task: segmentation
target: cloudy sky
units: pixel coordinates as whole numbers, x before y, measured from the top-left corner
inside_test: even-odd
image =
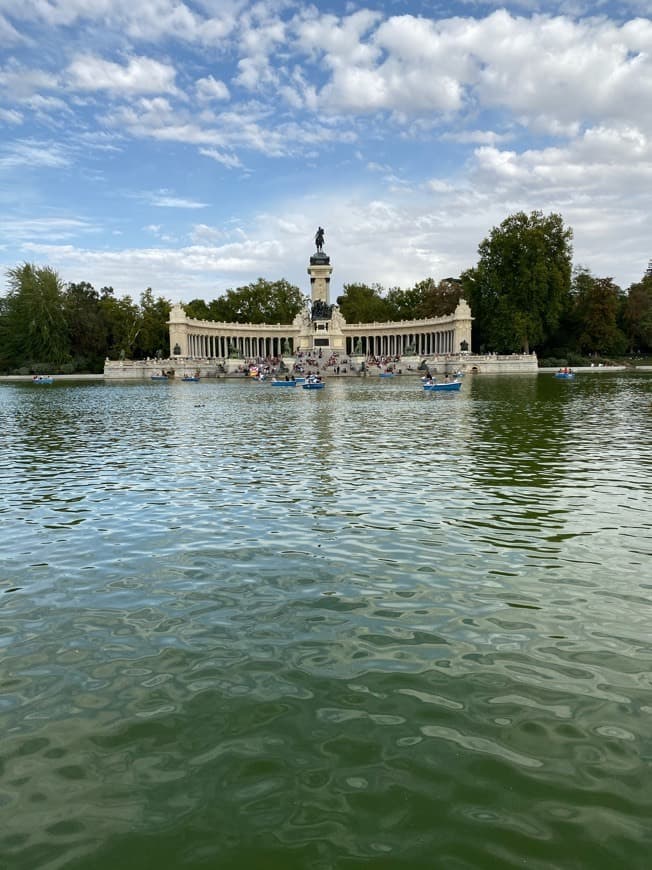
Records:
[[[173,301],[213,297],[258,278],[286,278],[308,292],[306,269],[318,224],[326,228],[326,250],[334,267],[332,297],[347,283],[359,281],[406,288],[426,277],[453,277],[477,262],[477,244],[507,216],[519,210],[558,211],[574,232],[574,262],[625,287],[641,278],[652,255],[652,0],[510,0],[501,6],[474,0],[319,1],[319,5],[283,0],[0,0],[0,270],[25,261],[54,266],[65,281],[86,281],[137,297],[147,287]]]

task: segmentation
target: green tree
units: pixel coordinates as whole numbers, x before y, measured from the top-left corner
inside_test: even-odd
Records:
[[[641,281],[630,286],[622,307],[621,322],[630,350],[639,350],[647,352],[652,351],[652,262]]]
[[[108,348],[108,331],[100,304],[100,295],[89,282],[80,282],[67,284],[63,294],[63,303],[70,341],[70,350],[75,371],[101,371]]]
[[[5,370],[22,366],[46,366],[58,370],[70,357],[68,326],[63,303],[63,284],[56,271],[46,266],[40,268],[28,262],[7,271],[8,289],[0,307],[0,364]]]
[[[187,317],[199,320],[213,320],[218,319],[213,316],[209,305],[205,300],[199,299],[194,299],[183,303],[183,307]]]
[[[348,284],[343,287],[344,293],[336,299],[342,315],[348,323],[359,323],[382,322],[390,320],[390,311],[386,300],[382,296],[383,288],[377,284],[370,286],[363,284]]]
[[[612,278],[596,278],[586,269],[579,269],[573,278],[573,295],[575,300],[576,318],[579,329],[578,342],[581,353],[591,353],[603,355],[618,355],[624,352],[626,345],[626,339],[619,327],[617,321],[623,291],[614,283]]]
[[[116,299],[113,287],[104,287],[101,291],[100,305],[107,330],[108,355],[112,358],[132,357],[142,323],[140,310],[129,295]]]
[[[423,301],[423,295],[417,287],[404,290],[400,288],[391,288],[387,293],[384,299],[386,306],[386,319],[394,321],[419,319]]]
[[[140,296],[140,328],[133,349],[134,356],[138,358],[153,357],[162,352],[163,356],[167,357],[170,353],[169,342],[169,329],[167,325],[171,306],[169,301],[161,297],[155,299],[151,288],[147,288]]]
[[[572,249],[571,245],[572,231],[564,226],[559,214],[544,215],[536,210],[529,215],[519,212],[509,217],[479,245],[479,264],[462,275],[462,287],[475,317],[474,343],[499,352],[512,352],[519,350],[541,349],[556,331],[570,299]]]
[[[452,314],[457,306],[463,294],[463,288],[460,279],[449,277],[436,283],[430,278],[418,283],[415,288],[419,290],[422,296],[422,301],[419,316],[424,317],[439,317]]]
[[[283,279],[271,282],[259,277],[256,282],[231,290],[210,304],[209,309],[213,319],[218,321],[265,324],[290,323],[303,307],[303,299],[300,289]]]

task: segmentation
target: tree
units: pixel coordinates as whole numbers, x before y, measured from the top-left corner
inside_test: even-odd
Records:
[[[108,355],[113,358],[126,357],[132,357],[136,341],[141,328],[141,313],[139,308],[128,295],[119,299],[115,297],[112,287],[104,287],[101,292],[100,305],[107,332]]]
[[[71,356],[76,370],[101,371],[108,348],[108,331],[100,304],[100,295],[89,282],[68,283],[63,294],[63,305],[67,322]]]
[[[344,286],[344,293],[337,298],[337,303],[343,316],[348,323],[359,323],[382,322],[390,320],[390,311],[386,300],[380,296],[383,288],[377,284],[370,286],[363,284],[348,284]]]
[[[461,276],[464,294],[469,301],[475,318],[474,333],[475,342],[499,352],[511,352],[522,349],[529,353],[531,348],[540,349],[554,333],[569,302],[572,253],[572,229],[564,227],[561,216],[557,214],[544,215],[536,210],[529,215],[519,212],[509,217],[480,244],[478,265]]]
[[[650,261],[644,276],[640,282],[635,283],[630,286],[622,305],[620,322],[628,343],[630,350],[652,351],[652,261]]]
[[[209,305],[203,299],[194,299],[182,304],[187,317],[199,320],[211,320],[218,319],[212,316]]]
[[[169,355],[169,329],[167,325],[171,306],[169,301],[161,297],[154,299],[152,288],[147,288],[140,296],[140,327],[133,351],[134,355],[139,358],[154,357],[161,351],[165,357]]]
[[[63,303],[63,285],[57,273],[49,267],[38,267],[32,264],[26,263],[11,269],[7,273],[9,288],[0,308],[0,350],[3,368],[26,366],[45,366],[58,369],[69,359],[69,343],[68,326]]]
[[[300,289],[283,279],[271,282],[259,277],[256,282],[233,290],[228,290],[225,295],[210,304],[209,309],[213,319],[219,321],[244,323],[285,324],[290,323],[303,307],[303,299]]]
[[[423,299],[423,294],[417,285],[416,287],[404,290],[400,288],[391,288],[387,293],[385,300],[387,310],[386,315],[386,319],[395,321],[416,319],[421,316],[420,312],[422,307]]]
[[[422,300],[418,316],[425,317],[439,317],[452,314],[457,306],[463,294],[463,288],[460,279],[449,277],[436,283],[430,278],[418,283],[414,288],[422,294]]]
[[[597,353],[603,355],[618,355],[624,353],[626,342],[625,336],[618,327],[617,320],[622,295],[622,291],[614,283],[612,278],[596,278],[586,268],[577,271],[573,281],[573,293],[577,315],[577,321],[580,330],[578,338],[579,350],[584,353]]]

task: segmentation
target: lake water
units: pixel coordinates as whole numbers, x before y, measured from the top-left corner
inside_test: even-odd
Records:
[[[426,394],[415,379],[330,380],[325,390],[275,389],[264,382],[0,385],[0,866],[9,870],[193,868],[442,868],[615,869],[649,868],[652,840],[652,376],[596,372],[565,383],[548,375],[466,379],[459,395]]]

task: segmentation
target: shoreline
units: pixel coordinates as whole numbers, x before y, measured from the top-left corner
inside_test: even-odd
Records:
[[[119,381],[148,381],[149,377],[137,378],[127,376],[124,378],[108,377],[103,373],[85,374],[57,374],[49,375],[57,381],[65,381],[69,382],[82,381],[114,382]],[[572,367],[573,373],[597,373],[602,374],[612,372],[652,372],[652,366],[635,366],[616,365],[612,366],[588,366]],[[34,375],[0,375],[0,383],[31,382]],[[217,377],[202,377],[202,381],[223,380],[250,380],[238,373],[224,375]],[[519,374],[552,374],[559,371],[559,367],[541,367],[532,372],[527,372]],[[418,371],[403,372],[395,376],[399,378],[405,378],[420,377],[422,373]],[[377,377],[376,372],[363,375],[351,373],[355,377]],[[486,377],[488,374],[474,373],[469,373],[471,377]],[[335,378],[344,378],[348,375],[334,375]],[[173,382],[182,378],[171,378]]]

